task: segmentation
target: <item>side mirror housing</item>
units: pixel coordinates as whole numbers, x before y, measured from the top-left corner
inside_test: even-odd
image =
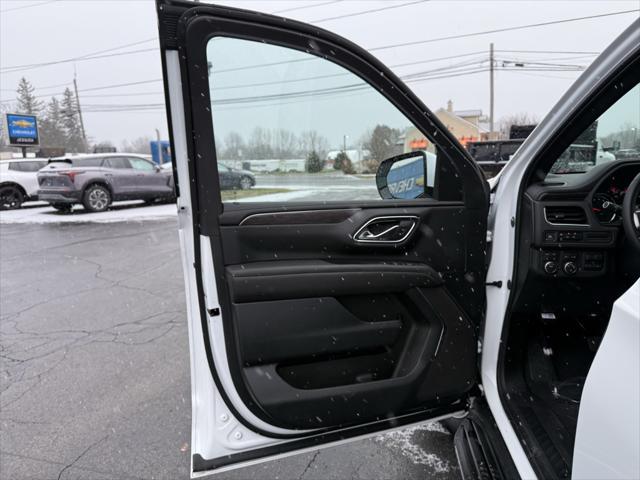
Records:
[[[406,200],[420,198],[425,198],[427,191],[427,157],[425,152],[421,151],[416,151],[395,156],[382,161],[378,168],[376,175],[376,185],[381,198],[386,199],[401,199]]]

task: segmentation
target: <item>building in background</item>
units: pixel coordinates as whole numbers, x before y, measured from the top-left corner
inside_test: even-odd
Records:
[[[480,109],[466,110],[453,110],[453,102],[449,100],[446,108],[440,108],[435,113],[436,116],[455,137],[464,145],[470,142],[474,142],[493,139],[497,133],[491,133],[488,119]],[[418,150],[426,150],[434,153],[432,145],[425,136],[414,127],[409,127],[405,133],[404,138],[404,151],[407,152]]]

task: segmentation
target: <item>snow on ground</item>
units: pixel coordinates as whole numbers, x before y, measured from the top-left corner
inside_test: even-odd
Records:
[[[108,223],[129,221],[163,220],[177,216],[176,204],[168,204],[148,206],[140,202],[115,202],[111,209],[105,212],[97,213],[86,212],[81,206],[75,206],[72,213],[62,213],[49,206],[31,206],[27,205],[23,208],[16,210],[0,211],[0,224],[31,223],[45,224],[50,223]]]
[[[0,224],[35,224],[58,223],[111,223],[118,222],[163,220],[176,217],[177,209],[175,204],[165,204],[148,206],[141,202],[115,202],[107,212],[94,213],[88,212],[80,205],[76,205],[71,213],[61,213],[48,205],[40,203],[26,204],[23,208],[16,210],[0,211]],[[273,194],[263,195],[234,200],[234,202],[281,202],[292,201],[310,195],[309,191],[293,191]]]
[[[374,437],[375,441],[383,443],[399,451],[407,458],[415,464],[420,464],[426,466],[436,473],[445,473],[456,467],[446,460],[437,455],[426,450],[423,445],[414,438],[419,432],[437,432],[447,435],[451,435],[439,422],[433,422],[383,434]]]

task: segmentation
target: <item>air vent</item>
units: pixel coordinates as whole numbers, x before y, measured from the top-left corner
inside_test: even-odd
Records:
[[[586,215],[582,207],[576,206],[547,206],[545,209],[545,218],[549,224],[567,225],[587,224],[587,220]]]

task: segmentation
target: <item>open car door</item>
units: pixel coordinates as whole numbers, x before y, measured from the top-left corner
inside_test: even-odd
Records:
[[[162,60],[178,198],[179,224],[187,296],[192,376],[192,467],[194,476],[464,412],[477,380],[478,333],[484,312],[485,251],[488,191],[481,172],[460,144],[394,74],[364,50],[338,36],[309,25],[249,11],[166,0],[157,2]],[[240,189],[228,190],[219,180],[222,167],[253,179]]]

